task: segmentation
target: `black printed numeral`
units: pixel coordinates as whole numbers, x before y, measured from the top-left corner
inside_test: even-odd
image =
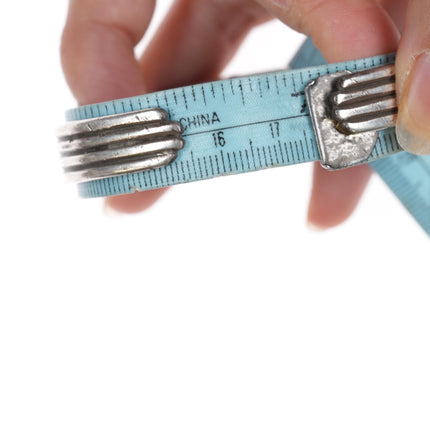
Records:
[[[212,133],[213,140],[215,145],[215,147],[223,147],[226,145],[226,141],[224,136],[224,132],[223,131],[220,131]]]

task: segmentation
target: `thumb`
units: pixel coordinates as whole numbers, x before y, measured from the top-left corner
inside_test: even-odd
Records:
[[[405,24],[397,55],[396,68],[397,91],[399,104],[399,111],[397,123],[397,135],[399,143],[406,151],[421,155],[430,154],[430,0],[410,0],[408,7]]]

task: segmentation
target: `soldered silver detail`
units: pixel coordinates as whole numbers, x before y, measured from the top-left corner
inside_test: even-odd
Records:
[[[395,125],[397,113],[394,66],[389,65],[354,73],[347,71],[324,75],[309,83],[306,89],[306,94],[321,160],[321,164],[328,169],[335,170],[348,167],[365,162],[369,157],[376,143],[378,131]]]
[[[171,163],[178,156],[178,151],[184,147],[184,142],[182,138],[183,126],[178,122],[167,120],[167,112],[159,108],[155,108],[126,113],[68,122],[57,132],[59,149],[65,174],[70,181],[82,182],[163,167]]]

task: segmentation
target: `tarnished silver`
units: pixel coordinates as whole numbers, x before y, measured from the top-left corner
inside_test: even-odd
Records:
[[[167,112],[159,108],[155,108],[126,113],[68,122],[58,132],[59,148],[66,177],[71,181],[82,182],[161,167],[170,164],[177,156],[179,151],[185,145],[182,138],[183,126],[178,122],[167,120]]]
[[[332,114],[334,121],[338,122],[338,127],[344,132],[348,134],[359,133],[384,129],[394,125],[397,118],[397,106],[395,88],[395,74],[393,65],[389,65],[351,74],[342,78],[337,81],[337,86],[338,90],[332,96]]]
[[[328,169],[335,170],[348,167],[365,162],[369,157],[376,143],[378,131],[395,125],[397,113],[394,66],[390,65],[353,73],[346,71],[324,75],[309,83],[306,89],[306,94],[321,160],[321,164]]]

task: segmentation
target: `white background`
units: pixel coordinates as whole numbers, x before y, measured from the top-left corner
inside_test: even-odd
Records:
[[[140,215],[120,217],[104,214],[102,200],[78,200],[74,186],[64,184],[56,148],[55,129],[63,120],[63,111],[75,104],[64,81],[59,62],[59,39],[66,12],[66,0],[7,2],[0,17],[1,47],[1,166],[0,375],[0,429],[261,429],[379,429],[430,428],[430,344],[429,241],[425,234],[375,174],[355,215],[342,226],[322,234],[308,230],[305,220],[312,168],[309,164],[177,186],[150,210]],[[226,76],[283,68],[303,37],[275,22],[254,30],[237,58],[225,72]],[[159,1],[155,21],[159,21],[170,1]]]

